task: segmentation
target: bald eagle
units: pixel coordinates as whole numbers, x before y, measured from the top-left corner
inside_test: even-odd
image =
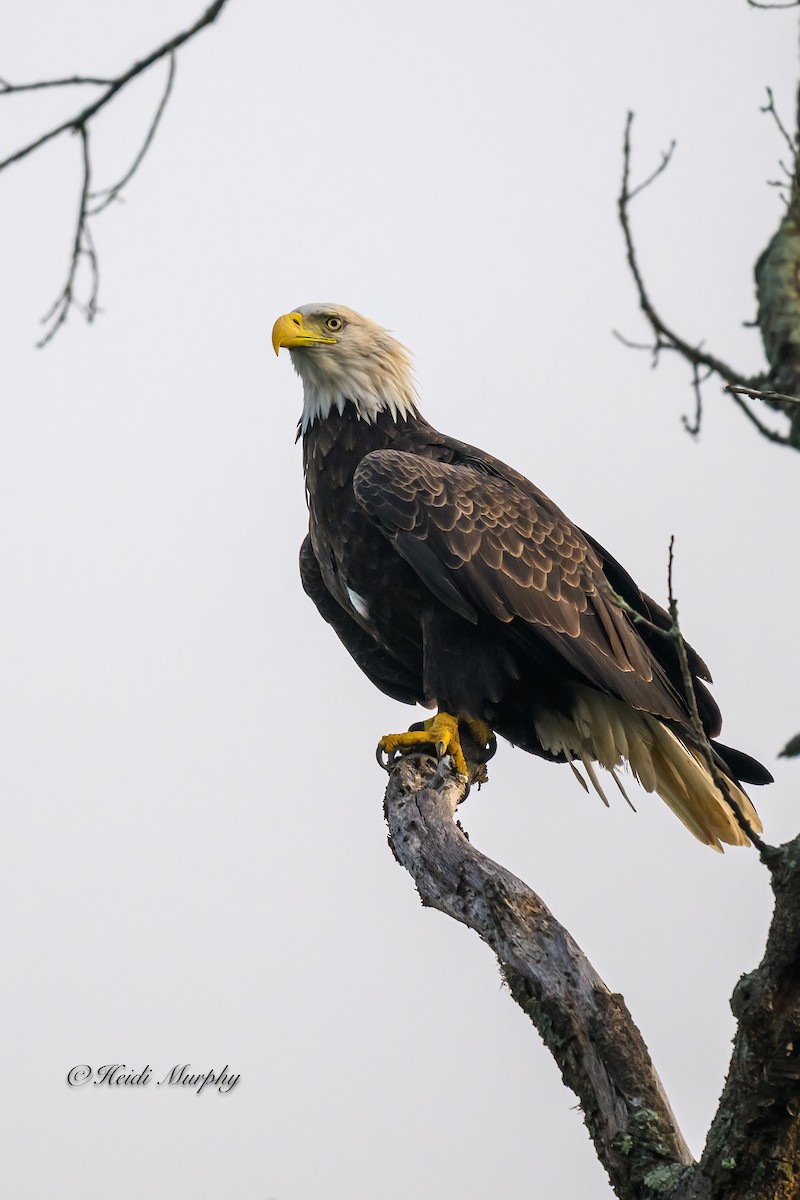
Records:
[[[582,768],[605,801],[595,762],[614,774],[625,761],[646,791],[658,793],[698,840],[712,847],[749,842],[712,779],[693,735],[675,645],[652,627],[669,627],[669,615],[639,589],[625,569],[524,476],[481,450],[439,433],[421,416],[407,350],[383,328],[341,304],[309,304],[277,319],[273,331],[273,349],[287,348],[305,390],[300,427],[310,521],[299,559],[303,587],[361,669],[380,690],[396,700],[438,709],[437,716],[410,731],[381,738],[378,750],[388,756],[414,748],[451,755],[456,770],[466,775],[493,753],[496,733],[534,755]],[[741,784],[770,782],[768,770],[747,755],[713,741],[715,759],[752,830],[763,828]],[[720,712],[703,682],[711,679],[702,658],[687,647],[699,713],[709,739],[721,732]]]

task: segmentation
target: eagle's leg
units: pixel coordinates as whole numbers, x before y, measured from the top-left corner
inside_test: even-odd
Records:
[[[464,715],[457,717],[441,710],[437,715],[405,733],[384,736],[379,742],[377,752],[379,762],[384,765],[382,755],[386,756],[389,766],[397,752],[405,753],[433,746],[439,759],[449,754],[458,773],[475,782],[481,782],[486,780],[485,763],[495,752],[496,741],[492,730],[480,718]],[[471,770],[464,751],[459,723],[464,724],[470,764],[476,764]]]
[[[475,754],[471,752],[471,745],[465,755],[469,761],[474,760],[479,763],[485,763],[494,756],[497,746],[495,734],[489,725],[480,718],[461,714],[459,718],[460,723],[466,727],[469,737],[475,744]]]

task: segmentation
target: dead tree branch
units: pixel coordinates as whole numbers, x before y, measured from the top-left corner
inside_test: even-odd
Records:
[[[111,86],[114,82],[111,78],[100,77],[72,76],[66,78],[51,80],[39,81],[23,84],[13,85],[7,79],[0,78],[0,95],[25,92],[50,88],[66,87],[83,85],[102,86]]]
[[[767,401],[781,401],[791,405],[795,405],[800,404],[800,397],[787,395],[770,390],[759,390],[732,385],[727,385],[725,391],[735,394],[742,394]]]
[[[141,164],[154,138],[171,93],[175,76],[177,59],[173,51],[169,56],[169,66],[165,88],[160,102],[157,108],[142,146],[128,170],[116,184],[109,188],[90,193],[90,198],[100,201],[90,210],[89,215],[94,216],[99,214],[111,203],[118,198],[120,193],[136,172]]]
[[[565,1084],[578,1095],[587,1128],[616,1195],[627,1200],[797,1200],[800,1169],[800,838],[779,849],[768,845],[752,829],[718,768],[698,710],[688,651],[680,629],[674,586],[674,538],[670,540],[668,569],[668,611],[649,619],[612,591],[611,597],[635,622],[674,642],[694,738],[716,785],[771,874],[776,905],[762,965],[738,983],[731,1004],[739,1024],[728,1078],[699,1163],[691,1158],[646,1047],[622,997],[610,992],[575,942],[532,889],[474,848],[453,819],[467,787],[448,765],[418,754],[405,757],[392,770],[384,804],[390,845],[398,861],[411,873],[423,902],[475,930],[496,955],[513,997],[533,1022],[559,1066]]]
[[[783,846],[762,852],[762,860],[770,871],[775,907],[764,957],[758,968],[741,979],[734,990],[730,1005],[738,1024],[728,1076],[698,1168],[698,1188],[687,1195],[710,1200],[792,1200],[800,1194],[800,836]]]
[[[390,844],[398,861],[411,873],[423,901],[475,930],[496,954],[511,993],[536,1026],[560,1068],[565,1082],[577,1095],[598,1154],[620,1198],[637,1198],[641,1179],[653,1172],[679,1175],[692,1161],[641,1037],[621,997],[610,992],[578,946],[534,892],[504,868],[479,854],[452,820],[465,787],[451,771],[441,771],[431,758],[414,755],[403,758],[391,773],[385,805]]]
[[[664,350],[678,351],[688,362],[699,367],[706,367],[729,382],[750,386],[750,381],[720,359],[702,350],[702,345],[692,346],[665,323],[656,310],[649,296],[638,261],[632,234],[629,209],[631,200],[657,179],[671,161],[676,143],[672,142],[668,151],[663,154],[659,167],[640,185],[632,188],[630,182],[631,160],[631,131],[635,113],[629,112],[626,119],[623,148],[623,173],[622,184],[618,200],[618,212],[625,239],[628,263],[636,285],[641,308],[653,330],[655,341],[651,346],[654,353]]]
[[[767,104],[759,110],[764,114],[770,114],[772,117],[782,138],[786,144],[793,164],[793,169],[796,165],[797,153],[797,148],[794,140],[788,131],[776,107],[774,99],[774,95],[771,87],[767,86],[766,90],[768,100]],[[794,173],[794,169],[791,171],[784,167],[791,179]]]
[[[790,0],[784,3],[764,3],[759,0],[747,0],[748,6],[758,9],[788,9],[800,6],[800,0]]]
[[[96,317],[99,286],[99,267],[89,222],[117,199],[140,167],[153,141],[173,87],[177,51],[201,31],[215,22],[228,0],[214,0],[192,26],[170,38],[116,77],[77,76],[18,84],[0,78],[0,98],[41,89],[86,86],[103,88],[102,94],[71,116],[15,151],[0,162],[0,172],[23,160],[66,132],[79,134],[82,148],[82,187],[67,283],[42,321],[48,327],[37,345],[44,347],[65,322],[72,307],[78,307],[89,323]],[[94,192],[90,191],[90,122],[129,84],[165,58],[169,61],[165,88],[141,148],[129,168],[115,185]],[[85,260],[90,264],[89,296],[84,302],[77,299],[76,288],[80,263]]]
[[[410,872],[423,902],[474,930],[496,955],[513,997],[533,1022],[559,1066],[566,1085],[576,1093],[598,1155],[619,1200],[797,1200],[800,1167],[800,838],[779,849],[765,847],[761,857],[771,872],[776,906],[763,963],[737,985],[732,1004],[739,1025],[727,1083],[699,1164],[691,1158],[641,1036],[621,996],[609,991],[577,944],[528,885],[477,851],[452,819],[466,787],[448,767],[416,753],[401,759],[392,771],[384,802],[390,845],[398,862]]]
[[[88,222],[91,175],[91,165],[89,153],[89,135],[85,126],[80,126],[78,132],[80,136],[82,151],[83,179],[75,235],[67,280],[64,287],[51,308],[42,319],[42,323],[50,327],[36,346],[42,348],[50,341],[65,322],[72,306],[76,305],[82,310],[88,323],[93,321],[97,311],[97,299],[99,287],[98,261]],[[88,261],[90,272],[90,288],[88,298],[83,304],[76,299],[75,292],[79,267],[82,260]]]
[[[639,262],[632,231],[630,212],[631,201],[656,180],[671,162],[675,146],[673,141],[656,169],[640,184],[631,186],[631,135],[634,113],[629,111],[626,120],[623,145],[623,176],[618,201],[618,215],[625,242],[627,261],[634,280],[640,307],[652,331],[653,341],[646,344],[632,342],[615,331],[615,335],[626,345],[650,350],[653,356],[653,366],[657,365],[662,351],[675,351],[692,366],[692,385],[695,396],[695,414],[692,420],[684,415],[682,424],[694,437],[700,433],[702,414],[701,386],[714,374],[728,385],[736,385],[739,391],[731,396],[737,405],[761,435],[778,444],[795,445],[792,435],[771,429],[763,423],[743,397],[751,391],[756,391],[768,380],[765,375],[747,377],[718,357],[704,350],[702,341],[693,345],[683,338],[663,320],[650,297]],[[800,437],[795,447],[800,449]],[[700,370],[706,371],[701,378]]]

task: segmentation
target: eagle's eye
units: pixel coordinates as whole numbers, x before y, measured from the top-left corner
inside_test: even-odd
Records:
[[[339,316],[331,316],[326,319],[325,324],[326,328],[331,332],[335,333],[340,331],[343,328],[344,322]]]

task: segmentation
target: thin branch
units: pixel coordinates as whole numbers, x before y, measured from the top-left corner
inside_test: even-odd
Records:
[[[788,9],[800,6],[800,0],[791,0],[785,3],[763,3],[758,0],[747,0],[748,5],[756,9]]]
[[[89,135],[85,126],[79,126],[78,131],[80,136],[82,149],[83,176],[78,215],[70,265],[66,283],[50,310],[41,320],[44,325],[50,323],[50,327],[36,346],[41,348],[48,344],[66,321],[72,306],[78,304],[75,298],[75,285],[81,260],[85,258],[89,264],[91,276],[90,296],[85,305],[79,305],[89,323],[93,321],[97,311],[97,299],[99,288],[99,270],[96,252],[87,221],[91,179],[91,165],[89,147]]]
[[[662,158],[660,163],[654,171],[641,183],[627,193],[627,201],[629,202],[637,195],[648,187],[665,171],[671,160],[677,144],[674,138],[666,151],[662,153]],[[629,112],[629,120],[633,120],[633,114]]]
[[[153,64],[170,55],[204,28],[214,22],[228,0],[215,0],[190,28],[171,38],[110,82],[104,94],[67,120],[22,147],[0,162],[0,171],[25,158],[45,144],[69,130],[85,125],[117,94],[133,80],[148,70]]]
[[[776,444],[794,446],[794,442],[791,436],[782,434],[765,425],[756,415],[744,399],[743,395],[755,390],[741,387],[733,387],[729,385],[724,389],[730,393],[733,400],[763,437]]]
[[[782,202],[787,213],[790,207],[790,197],[787,193],[791,190],[789,185],[781,181],[767,180],[767,186],[776,188],[779,192],[779,197]]]
[[[768,85],[766,89],[768,100],[768,104],[760,108],[760,111],[765,114],[771,114],[780,133],[787,145],[793,160],[796,161],[797,157],[797,145],[783,123],[775,105],[773,91]],[[788,175],[793,176],[794,172],[787,171]]]
[[[82,147],[83,183],[67,282],[52,307],[43,319],[44,324],[52,324],[37,346],[46,346],[65,322],[71,307],[78,306],[91,323],[98,311],[99,269],[88,218],[98,215],[116,199],[138,170],[153,141],[171,93],[175,75],[177,50],[217,19],[228,0],[214,0],[192,26],[168,40],[113,79],[81,76],[16,85],[0,78],[0,95],[76,85],[92,85],[104,88],[102,94],[72,116],[21,147],[0,162],[0,172],[26,158],[65,132],[80,133]],[[164,58],[170,59],[165,88],[141,148],[123,177],[112,187],[90,192],[90,121],[131,82]],[[88,261],[91,279],[89,299],[81,305],[76,298],[75,288],[79,265],[82,259]],[[91,200],[99,201],[93,206],[89,205]]]
[[[125,175],[112,187],[90,193],[91,200],[100,198],[100,202],[87,213],[91,216],[98,215],[111,203],[118,198],[121,191],[131,179],[141,164],[154,138],[171,93],[175,76],[177,61],[176,56],[173,51],[169,57],[169,68],[165,88],[142,147]]]
[[[630,110],[627,115],[624,135],[622,184],[618,202],[618,212],[626,244],[627,258],[638,292],[640,305],[652,328],[660,348],[676,350],[691,363],[709,368],[727,381],[748,386],[752,382],[718,358],[691,345],[674,332],[661,318],[655,309],[647,291],[638,262],[630,224],[629,211],[630,201],[659,176],[669,163],[675,143],[673,142],[670,151],[663,154],[661,164],[644,183],[634,188],[630,185],[631,151],[631,129],[635,114]]]
[[[736,394],[741,394],[766,401],[779,401],[791,404],[800,404],[800,397],[785,394],[770,390],[761,390],[733,385],[727,385],[724,390]]]
[[[795,446],[791,435],[785,435],[765,425],[756,415],[741,396],[747,395],[767,401],[778,400],[785,402],[799,403],[797,398],[770,391],[765,391],[733,385],[726,385],[724,390],[730,393],[733,400],[762,436],[775,444]],[[699,377],[699,364],[692,361],[693,378],[692,383],[696,397],[695,418],[691,423],[684,413],[681,418],[685,430],[693,436],[697,436],[700,432],[702,413],[702,386],[714,373],[713,368],[708,368],[704,376]],[[628,348],[650,352],[652,356],[652,367],[656,368],[662,350],[679,350],[679,348],[657,339],[654,343],[639,343],[627,338],[616,330],[612,330],[612,335]]]
[[[698,364],[692,363],[692,385],[695,395],[695,415],[691,422],[684,413],[681,418],[684,427],[691,436],[698,437],[701,429],[703,412],[702,405],[702,386],[713,373],[709,368],[701,378]]]
[[[635,113],[628,111],[624,133],[622,182],[618,200],[618,214],[624,237],[628,264],[636,287],[640,306],[653,332],[653,342],[646,345],[631,341],[614,330],[614,335],[624,344],[633,348],[650,350],[653,356],[653,366],[657,365],[660,353],[665,350],[677,352],[692,366],[696,405],[694,422],[683,416],[684,427],[695,437],[699,433],[702,408],[700,389],[713,373],[727,384],[736,386],[741,393],[754,389],[754,385],[762,381],[762,376],[751,378],[743,375],[721,359],[705,351],[702,342],[694,346],[678,335],[661,317],[655,308],[645,285],[634,242],[630,220],[630,201],[662,174],[671,160],[675,144],[671,143],[669,150],[663,153],[658,168],[641,184],[631,187],[631,133]],[[733,399],[762,436],[775,443],[788,445],[792,444],[790,436],[780,434],[762,423],[738,393],[731,392]],[[700,368],[705,368],[706,373],[701,379]]]
[[[23,84],[12,84],[4,78],[0,78],[0,96],[27,92],[49,88],[55,88],[86,85],[93,86],[109,86],[114,82],[111,78],[99,77],[74,76],[66,78],[39,81]]]
[[[641,343],[628,338],[616,329],[612,329],[612,335],[622,344],[628,348],[650,352],[653,358],[652,367],[657,366],[661,349],[666,347],[662,346],[657,340],[653,343]]]

